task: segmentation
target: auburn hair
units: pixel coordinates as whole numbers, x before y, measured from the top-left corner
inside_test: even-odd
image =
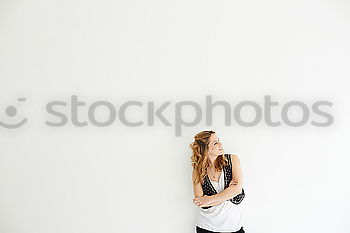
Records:
[[[192,150],[191,163],[192,166],[195,171],[196,177],[195,175],[194,183],[198,183],[199,181],[202,185],[203,184],[205,176],[207,175],[207,168],[209,167],[210,163],[208,156],[209,140],[210,136],[215,133],[213,130],[203,131],[202,131],[198,133],[194,136],[194,141],[189,145]],[[218,171],[222,170],[224,166],[227,166],[228,162],[224,154],[222,154],[217,157],[214,163],[215,170]]]

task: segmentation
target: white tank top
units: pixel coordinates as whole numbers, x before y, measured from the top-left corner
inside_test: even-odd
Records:
[[[231,232],[240,230],[243,225],[243,209],[242,204],[243,202],[237,205],[228,200],[220,204],[207,209],[199,208],[197,216],[197,226],[210,231],[219,232]],[[224,176],[222,171],[218,182],[210,181],[217,192],[218,193],[224,190]]]

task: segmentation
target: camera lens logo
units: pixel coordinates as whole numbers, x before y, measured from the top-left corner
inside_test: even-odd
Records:
[[[8,129],[15,129],[20,127],[24,125],[27,121],[27,119],[25,118],[20,121],[16,123],[12,124],[6,123],[0,120],[0,126],[1,126]],[[5,112],[6,116],[10,118],[14,118],[17,114],[17,108],[14,106],[8,106],[5,110]],[[19,98],[16,100],[21,101],[26,101],[26,98]]]

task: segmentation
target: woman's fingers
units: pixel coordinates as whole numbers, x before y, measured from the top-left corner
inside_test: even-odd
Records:
[[[229,186],[232,186],[237,184],[238,183],[236,178],[233,178],[230,183]]]
[[[196,197],[198,198],[195,198],[193,199],[193,203],[198,206],[201,204],[200,199],[201,198]]]
[[[195,197],[197,198],[193,198],[193,203],[198,206],[201,207],[204,205],[205,199],[202,197]]]

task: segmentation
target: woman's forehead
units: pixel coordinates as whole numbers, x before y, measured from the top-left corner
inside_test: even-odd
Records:
[[[216,134],[212,134],[210,138],[210,142],[212,142],[218,140],[218,138]]]

